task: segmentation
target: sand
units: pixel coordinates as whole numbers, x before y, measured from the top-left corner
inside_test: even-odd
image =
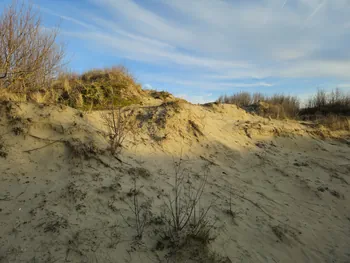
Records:
[[[217,105],[201,106],[180,102],[157,106],[132,107],[140,122],[137,130],[127,138],[122,151],[117,158],[109,154],[105,127],[100,112],[85,113],[63,106],[48,106],[25,103],[2,103],[0,114],[0,132],[3,152],[8,156],[0,157],[0,262],[214,262],[214,256],[218,262],[350,262],[350,147],[349,132],[331,132],[326,129],[314,128],[311,124],[288,120],[271,120],[249,114],[233,105]],[[214,225],[211,231],[212,241],[203,249],[188,244],[174,253],[174,249],[163,245],[161,237],[163,225],[156,220],[163,214],[167,194],[171,194],[174,180],[174,161],[181,159],[190,176],[192,185],[198,186],[208,170],[208,178],[200,203],[203,208],[212,205],[207,216]],[[136,232],[133,214],[129,206],[132,201],[133,179],[137,174],[138,199],[143,205],[147,203],[151,221],[145,227],[142,239],[135,238]]]

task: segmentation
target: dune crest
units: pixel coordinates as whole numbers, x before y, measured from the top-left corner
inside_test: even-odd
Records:
[[[287,120],[272,120],[250,114],[234,105],[209,104],[195,105],[173,98],[168,101],[154,105],[132,106],[128,108],[137,124],[137,129],[127,137],[121,153],[114,157],[109,154],[107,131],[100,111],[84,112],[61,105],[50,106],[30,103],[5,102],[0,105],[0,161],[1,173],[0,196],[0,262],[349,262],[350,182],[350,135],[348,131],[331,131],[325,128],[313,127],[312,123]],[[208,177],[200,202],[201,207],[210,207],[208,218],[212,222],[211,237],[206,246],[190,242],[184,247],[174,250],[162,237],[164,203],[173,186],[174,162],[180,158],[194,188],[200,184],[206,170]],[[132,211],[129,205],[136,190],[140,204],[144,204],[148,218],[141,240],[137,235]]]

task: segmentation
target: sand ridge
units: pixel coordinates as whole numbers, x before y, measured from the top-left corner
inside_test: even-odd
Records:
[[[65,106],[47,106],[28,103],[7,103],[1,105],[0,133],[7,156],[0,159],[0,262],[211,262],[209,257],[189,247],[174,258],[167,247],[159,245],[160,227],[155,219],[163,212],[164,196],[173,190],[173,161],[181,157],[192,176],[194,185],[199,183],[205,169],[209,170],[207,183],[201,202],[201,206],[212,205],[209,216],[215,224],[213,231],[215,238],[209,245],[210,251],[219,255],[221,262],[350,262],[350,226],[349,184],[350,180],[350,157],[349,134],[319,129],[305,123],[287,120],[271,120],[249,114],[233,105],[193,105],[179,100],[154,106],[149,105],[132,108],[139,123],[138,132],[128,137],[123,150],[118,158],[108,155],[106,131],[100,112],[85,113]],[[149,205],[153,220],[146,228],[142,240],[136,240],[129,203],[133,185],[132,176],[138,174],[137,183],[140,190],[139,199]]]

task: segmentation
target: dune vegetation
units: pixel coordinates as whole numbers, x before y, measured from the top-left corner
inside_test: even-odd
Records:
[[[268,96],[243,92],[230,96],[221,96],[217,102],[198,105],[176,98],[166,91],[144,90],[133,75],[123,66],[104,69],[94,69],[81,74],[65,72],[64,48],[56,43],[57,31],[40,30],[40,16],[27,6],[15,3],[2,13],[0,21],[0,262],[221,262],[349,262],[350,167],[349,96],[339,90],[329,93],[320,90],[303,108],[298,97],[282,95]]]
[[[220,96],[217,101],[219,103],[234,104],[250,112],[266,117],[280,119],[311,120],[320,125],[322,125],[334,130],[350,130],[350,95],[337,88],[337,89],[327,92],[324,90],[318,90],[316,94],[310,97],[303,106],[300,100],[297,96],[293,96],[280,94],[276,94],[271,96],[266,96],[261,93],[255,93],[251,94],[247,92],[242,92],[234,94],[230,96],[226,95]]]

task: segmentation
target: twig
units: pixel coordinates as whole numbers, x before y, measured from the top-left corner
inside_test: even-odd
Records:
[[[16,198],[17,199],[18,198],[25,193],[28,187],[29,186],[27,186],[24,191],[17,195]]]
[[[49,141],[57,141],[59,140],[55,140],[47,138],[43,138],[30,134],[26,134],[32,137],[40,140]],[[62,140],[61,138],[60,140]]]
[[[261,208],[259,204],[241,195],[234,192],[231,192],[231,194],[233,194],[249,202],[255,206],[259,209],[266,215],[271,219],[274,219],[273,216],[272,216],[265,211],[265,210]]]
[[[39,150],[49,146],[55,143],[60,142],[65,142],[61,139],[59,140],[57,140],[47,144],[41,147],[36,148],[24,151],[24,152],[29,153],[33,151]]]
[[[205,157],[201,155],[200,156],[201,159],[206,161],[210,164],[216,166],[218,166],[218,164],[213,161],[212,161]]]

